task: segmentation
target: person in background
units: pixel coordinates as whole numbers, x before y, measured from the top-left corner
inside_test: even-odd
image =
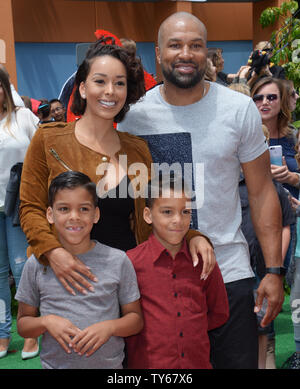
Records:
[[[60,122],[65,122],[66,120],[66,110],[62,103],[59,99],[53,99],[49,101],[50,107],[50,113],[55,121]]]
[[[291,199],[291,203],[296,215],[296,231],[294,251],[289,265],[286,277],[287,283],[291,287],[290,294],[290,299],[291,315],[294,333],[295,352],[284,362],[281,368],[284,369],[300,369],[300,328],[299,317],[298,310],[299,312],[300,294],[300,198],[297,199],[293,197]],[[297,152],[295,156],[297,163],[300,169],[300,131],[298,131],[297,137],[296,152]]]
[[[205,80],[209,81],[216,82],[217,78],[216,68],[213,64],[211,60],[212,59],[207,58],[207,68],[205,74]]]
[[[299,194],[299,176],[297,163],[295,157],[296,152],[295,147],[296,142],[294,134],[294,130],[290,128],[291,115],[290,106],[290,98],[287,87],[286,81],[273,77],[261,77],[252,85],[251,92],[251,96],[257,107],[262,119],[262,123],[267,127],[269,134],[269,146],[282,145],[282,166],[271,164],[271,171],[273,179],[282,184],[290,193],[292,197],[298,198]],[[267,364],[275,358],[275,334],[274,325],[272,325],[272,330],[268,335],[268,349]],[[291,257],[295,231],[295,222],[290,225],[291,241],[284,262],[284,269],[288,268]]]
[[[285,82],[279,79],[272,77],[263,77],[255,82],[251,89],[251,96],[256,105],[261,116],[262,122],[268,129],[270,135],[269,146],[282,145],[283,161],[283,166],[271,165],[271,171],[274,179],[284,185],[289,191],[293,197],[298,198],[299,192],[298,186],[299,182],[298,167],[295,158],[295,136],[289,125],[291,121],[290,100]]]
[[[242,229],[249,246],[251,264],[256,276],[256,284],[254,290],[255,295],[260,281],[265,275],[265,264],[263,254],[252,223],[249,204],[247,189],[243,175],[241,174],[239,188],[242,210]],[[282,213],[282,266],[284,265],[284,261],[291,240],[290,225],[295,224],[295,218],[291,207],[287,190],[279,183],[274,180],[273,181],[279,197]],[[268,352],[268,335],[274,332],[272,323],[264,327],[260,325],[263,316],[265,315],[266,303],[264,303],[262,309],[257,314],[258,322],[259,344],[259,369],[276,369],[275,355]],[[269,140],[269,134],[266,126],[262,125],[267,143]],[[236,84],[240,86],[244,84]]]
[[[55,121],[50,112],[50,105],[47,99],[42,99],[40,104],[37,110],[37,114],[40,120],[40,124],[44,124],[47,123]]]
[[[213,65],[215,66],[216,70],[217,77],[216,78],[216,82],[222,85],[227,86],[229,82],[228,81],[227,74],[223,72],[224,66],[224,59],[222,55],[223,50],[220,48],[216,48],[210,47],[209,46],[207,55],[209,60],[211,60]]]
[[[21,96],[22,99],[26,108],[30,109],[32,112],[32,105],[31,98],[27,96]]]
[[[10,83],[11,92],[14,103],[16,107],[20,106],[21,107],[25,107],[25,105],[20,95],[19,95],[15,89],[14,85]],[[0,69],[2,69],[5,73],[8,79],[10,79],[9,72],[8,74],[7,70],[3,64],[0,64]]]
[[[6,190],[10,177],[11,168],[17,163],[22,163],[31,140],[37,128],[39,120],[29,109],[22,107],[16,107],[12,95],[9,80],[5,71],[0,67],[0,179],[0,300],[1,304],[0,311],[1,315],[0,320],[0,358],[5,357],[7,354],[11,337],[10,336],[12,323],[11,306],[11,293],[9,285],[9,272],[11,269],[15,282],[16,288],[18,288],[21,275],[26,259],[27,239],[20,226],[13,224],[13,217],[5,214],[4,209],[6,194]],[[22,353],[22,358],[27,359],[38,355],[38,343],[36,339],[26,339]]]

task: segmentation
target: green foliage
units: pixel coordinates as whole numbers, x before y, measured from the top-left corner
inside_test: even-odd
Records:
[[[266,27],[272,25],[274,25],[277,20],[281,17],[279,16],[287,16],[288,14],[292,14],[298,9],[298,5],[297,1],[288,1],[283,3],[280,7],[270,7],[266,9],[261,13],[260,20],[259,20],[262,27]]]
[[[284,294],[285,296],[289,296],[291,291],[290,287],[287,283],[285,279],[284,278],[283,284]]]
[[[282,66],[285,70],[286,78],[292,80],[296,89],[299,90],[300,86],[300,19],[291,16],[298,10],[298,5],[297,1],[286,1],[279,7],[269,7],[262,12],[259,20],[262,27],[272,26],[275,22],[279,21],[279,30],[272,33],[270,40],[274,48],[273,55],[271,59],[272,63]],[[300,98],[297,103],[296,114],[298,120],[300,117]]]

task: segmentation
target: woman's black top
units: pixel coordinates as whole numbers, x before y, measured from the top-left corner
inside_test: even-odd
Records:
[[[98,223],[94,225],[91,234],[91,238],[109,246],[126,251],[137,246],[134,234],[130,227],[129,217],[134,210],[134,199],[129,196],[128,189],[130,184],[130,180],[128,176],[124,176],[124,177],[116,188],[108,191],[106,197],[98,199],[98,204],[100,211],[100,219]]]

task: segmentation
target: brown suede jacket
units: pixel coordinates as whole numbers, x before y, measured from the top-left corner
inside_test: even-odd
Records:
[[[20,223],[29,243],[28,256],[34,253],[41,263],[48,265],[48,261],[43,254],[55,248],[62,247],[55,233],[55,229],[50,226],[46,218],[46,212],[48,205],[48,188],[53,178],[67,170],[81,171],[87,175],[97,184],[103,176],[96,173],[100,164],[109,162],[109,157],[101,154],[79,143],[75,135],[75,122],[68,123],[49,123],[41,126],[36,132],[28,148],[24,162],[20,190]],[[143,163],[148,169],[143,176],[144,184],[150,179],[152,158],[146,142],[142,139],[127,133],[118,132],[121,148],[115,156],[127,155],[127,168],[136,162]],[[143,211],[145,204],[145,199],[139,196],[135,200],[135,209],[133,217],[133,227],[138,245],[146,240],[151,232],[151,227],[143,220]],[[197,231],[189,231],[187,237],[189,241],[194,235],[203,235]],[[138,177],[128,169],[128,175],[131,181]],[[135,190],[141,190],[138,186]]]

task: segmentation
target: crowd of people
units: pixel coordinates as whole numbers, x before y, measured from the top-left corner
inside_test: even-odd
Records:
[[[165,19],[158,31],[156,56],[162,72],[162,83],[155,83],[144,70],[133,41],[116,38],[113,34],[96,32],[97,41],[92,44],[68,87],[68,102],[57,99],[35,101],[25,96],[17,102],[17,95],[3,66],[0,70],[0,358],[6,357],[9,348],[12,319],[9,274],[14,276],[18,305],[17,328],[24,340],[22,359],[34,358],[39,354],[43,368],[218,369],[256,369],[275,368],[275,336],[274,321],[281,309],[284,299],[283,280],[291,286],[291,309],[293,315],[300,286],[299,192],[300,140],[292,119],[299,96],[292,82],[285,79],[284,71],[270,62],[272,48],[268,42],[261,42],[249,56],[249,61],[234,74],[225,74],[221,48],[206,48],[207,33],[205,26],[197,17],[185,12],[178,12]],[[300,369],[300,326],[294,321],[295,350],[283,367],[292,369]],[[270,162],[269,146],[280,146],[281,156],[279,165]]]

